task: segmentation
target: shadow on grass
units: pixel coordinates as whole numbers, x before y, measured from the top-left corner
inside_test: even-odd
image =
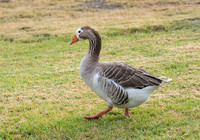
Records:
[[[111,28],[106,33],[107,36],[114,36],[130,34],[139,33],[149,33],[162,32],[166,32],[176,30],[182,30],[182,29],[194,31],[199,31],[200,29],[200,17],[195,17],[197,18],[192,18],[181,20],[176,20],[171,23],[168,25],[157,25],[141,27],[137,28],[136,27],[126,28],[128,29]]]

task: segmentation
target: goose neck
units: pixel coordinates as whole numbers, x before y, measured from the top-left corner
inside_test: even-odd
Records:
[[[101,49],[101,37],[99,35],[96,35],[92,36],[89,40],[89,45],[88,54],[91,55],[94,60],[98,61],[99,59],[99,57]]]

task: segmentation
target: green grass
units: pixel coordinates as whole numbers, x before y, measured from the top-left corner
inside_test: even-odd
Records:
[[[141,13],[138,15],[127,15],[136,7],[131,7],[131,1],[125,9],[102,12],[102,10],[92,11],[87,11],[83,14],[91,14],[92,16],[87,19],[82,19],[83,23],[96,20],[92,14],[102,14],[109,18],[101,19],[97,25],[90,23],[101,33],[103,44],[100,59],[102,61],[120,61],[125,62],[135,67],[144,69],[156,75],[161,75],[169,77],[174,81],[164,85],[154,92],[148,102],[138,107],[130,109],[131,118],[125,118],[123,109],[115,108],[101,119],[88,121],[82,118],[83,116],[92,115],[106,108],[107,103],[99,98],[94,92],[89,89],[81,79],[79,72],[79,63],[87,51],[88,47],[88,41],[79,42],[71,46],[68,45],[76,29],[83,25],[78,22],[80,13],[72,10],[69,15],[73,14],[72,20],[67,27],[63,26],[62,28],[66,33],[61,31],[57,26],[43,25],[44,30],[31,30],[39,28],[30,23],[28,23],[22,27],[16,26],[13,32],[7,33],[5,28],[0,34],[0,139],[196,139],[200,139],[200,64],[200,22],[198,12],[198,8],[192,10],[186,5],[181,12],[175,12],[173,2],[163,6],[169,8],[167,12],[162,12],[159,6],[150,11],[147,6],[141,7]],[[42,23],[44,22],[41,15],[27,13],[27,18],[33,22],[37,19]],[[18,16],[14,20],[3,20],[5,17],[0,18],[2,25],[20,22],[22,17]],[[121,16],[122,20],[115,19],[114,21],[110,21],[108,14],[112,13]],[[65,11],[56,11],[52,10],[60,16],[60,21],[62,16]],[[42,1],[43,6],[50,4],[52,2]],[[71,24],[77,25],[73,30],[69,29]],[[129,16],[134,18],[136,22],[132,22]],[[9,14],[9,7],[4,14]],[[149,14],[147,19],[143,13]],[[56,6],[62,5],[61,0]],[[154,17],[160,17],[156,21]],[[155,2],[151,4],[155,7]],[[38,5],[34,3],[36,9]],[[19,32],[20,36],[15,33]],[[15,7],[10,3],[11,7]]]

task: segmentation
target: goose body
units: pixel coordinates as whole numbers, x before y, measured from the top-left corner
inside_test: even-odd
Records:
[[[70,44],[72,44],[77,41],[82,40],[88,39],[90,43],[89,48],[87,54],[83,58],[80,64],[79,70],[81,76],[84,81],[97,95],[108,103],[108,107],[107,109],[92,116],[85,117],[83,118],[89,119],[93,119],[101,117],[104,114],[112,110],[112,107],[115,106],[121,108],[125,108],[125,116],[129,117],[128,108],[136,107],[136,106],[140,105],[148,100],[151,94],[161,85],[166,82],[172,81],[168,78],[154,76],[143,70],[134,68],[127,64],[120,62],[99,62],[99,56],[101,48],[101,38],[99,34],[93,29],[88,26],[84,26],[86,27],[79,28]]]

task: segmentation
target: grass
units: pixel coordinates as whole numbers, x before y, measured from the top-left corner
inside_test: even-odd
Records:
[[[7,3],[1,2],[0,11],[0,128],[0,139],[200,139],[200,93],[200,55],[200,31],[199,2],[186,0],[181,2],[175,0],[171,1],[152,0],[138,1],[108,1],[105,5],[123,5],[120,9],[98,9],[91,7],[81,7],[82,1],[68,1],[38,0],[25,2],[16,0]],[[88,121],[83,119],[81,116],[92,115],[106,108],[107,103],[102,100],[92,91],[85,84],[81,79],[79,73],[79,63],[87,51],[88,41],[75,43],[72,47],[68,45],[76,29],[84,25],[88,25],[98,30],[102,37],[103,43],[100,60],[103,61],[114,61],[119,60],[138,68],[142,68],[156,75],[161,75],[168,76],[174,80],[168,84],[165,84],[153,93],[149,101],[138,107],[130,109],[131,118],[125,118],[122,109],[115,108],[101,119]]]

